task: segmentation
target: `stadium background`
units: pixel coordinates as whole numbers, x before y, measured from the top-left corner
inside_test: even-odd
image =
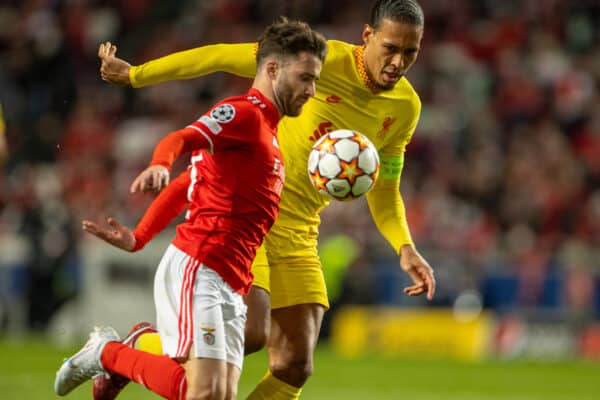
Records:
[[[324,326],[323,368],[351,368],[372,398],[396,398],[400,392],[418,398],[436,398],[435,383],[464,369],[465,376],[483,372],[467,363],[484,363],[498,388],[468,379],[456,398],[574,398],[600,393],[595,362],[565,366],[560,360],[600,359],[600,23],[600,5],[595,1],[524,0],[518,1],[421,0],[427,20],[421,55],[408,76],[424,103],[421,119],[408,151],[401,186],[415,243],[437,272],[438,290],[433,304],[401,295],[405,277],[399,272],[397,258],[373,226],[364,201],[330,206],[323,214],[321,249],[333,305]],[[65,348],[80,342],[93,323],[111,323],[123,333],[138,319],[152,319],[151,285],[153,270],[172,231],[138,255],[119,254],[81,234],[80,219],[113,215],[133,227],[151,198],[127,194],[130,181],[145,166],[156,140],[169,131],[187,124],[219,98],[247,90],[249,81],[224,74],[137,90],[109,86],[98,78],[97,44],[108,39],[119,46],[118,55],[135,64],[173,52],[208,43],[252,41],[279,14],[305,19],[328,37],[358,43],[370,1],[333,0],[95,1],[4,0],[0,4],[0,98],[4,111],[9,156],[0,173],[0,348],[5,356],[27,354],[15,380],[2,357],[0,388],[10,397],[19,388],[40,385],[34,364],[48,382]],[[507,393],[500,365],[512,376],[558,366],[564,383],[543,393],[534,385],[548,386],[553,379],[525,379]],[[319,356],[310,398],[327,398],[328,385],[319,386]],[[398,369],[390,387],[363,378],[380,370],[382,376]],[[431,375],[431,382],[406,370],[408,363]],[[347,393],[328,398],[349,398],[362,392],[346,383]],[[492,364],[518,358],[536,361],[531,370],[528,363]],[[417,390],[430,384],[430,397]],[[402,384],[404,375],[413,385]]]

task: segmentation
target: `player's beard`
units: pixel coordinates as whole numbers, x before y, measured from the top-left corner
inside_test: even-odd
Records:
[[[286,80],[283,77],[276,85],[273,81],[273,94],[275,103],[283,116],[290,116],[294,117],[300,115],[301,110],[304,103],[299,106],[295,106],[295,100],[300,101],[294,98],[294,90],[292,85]]]

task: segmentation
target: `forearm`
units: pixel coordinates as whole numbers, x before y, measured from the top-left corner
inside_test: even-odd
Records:
[[[175,53],[161,58],[150,61],[138,66],[132,66],[129,70],[129,79],[132,87],[142,87],[168,81],[190,79],[216,72],[226,72],[243,77],[252,78],[256,72],[256,63],[255,59],[256,43],[244,43],[240,44],[219,44],[209,45]]]
[[[397,253],[400,253],[401,248],[406,245],[413,246],[413,242],[411,236],[410,231],[406,217],[404,203],[399,191],[399,178],[391,180],[387,179],[379,181],[372,191],[367,194],[367,200],[374,221],[378,229],[388,242],[390,243]]]
[[[153,238],[170,224],[186,207],[188,203],[187,198],[187,189],[190,183],[189,172],[185,171],[176,179],[171,182],[155,199],[151,204],[138,224],[133,233],[136,241],[133,251],[137,251],[141,249]]]

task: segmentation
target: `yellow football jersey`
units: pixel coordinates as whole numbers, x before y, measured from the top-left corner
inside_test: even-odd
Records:
[[[330,131],[344,128],[361,132],[373,142],[381,155],[401,156],[417,125],[421,106],[420,99],[406,78],[402,78],[392,90],[375,93],[371,90],[362,59],[363,47],[335,40],[329,40],[327,56],[317,83],[315,97],[309,100],[298,117],[284,117],[279,124],[279,141],[286,165],[286,181],[282,196],[279,216],[273,228],[282,227],[296,231],[316,234],[320,220],[319,211],[331,201],[317,192],[312,186],[307,173],[307,160],[312,146],[321,136]],[[130,69],[130,79],[133,87],[140,87],[168,80],[193,78],[217,71],[223,71],[246,77],[253,77],[256,70],[255,53],[256,43],[239,44],[220,44],[205,46],[177,53]],[[402,244],[410,243],[410,235],[405,219],[403,205],[400,198],[399,226],[392,234],[403,237],[404,242],[383,233],[396,249]]]

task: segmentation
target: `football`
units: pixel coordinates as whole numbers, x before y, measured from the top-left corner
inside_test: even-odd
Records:
[[[359,132],[346,129],[340,129],[328,133],[320,138],[314,145],[309,155],[308,162],[308,173],[313,186],[322,194],[334,199],[343,201],[352,200],[362,196],[373,187],[378,175],[380,163],[378,153],[372,142]]]

